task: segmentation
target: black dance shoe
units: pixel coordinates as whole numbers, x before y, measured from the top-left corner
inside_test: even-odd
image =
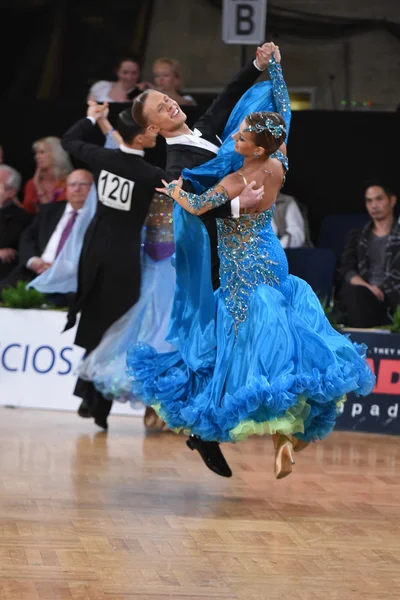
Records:
[[[197,450],[208,468],[217,474],[224,477],[232,477],[232,472],[221,451],[218,442],[213,441],[209,442],[203,441],[199,436],[191,435],[186,442],[187,446],[192,450]]]
[[[106,431],[108,430],[108,423],[106,418],[96,417],[94,420],[95,424],[99,427]]]
[[[89,418],[92,416],[89,403],[86,399],[83,399],[77,411],[79,416],[83,418]]]

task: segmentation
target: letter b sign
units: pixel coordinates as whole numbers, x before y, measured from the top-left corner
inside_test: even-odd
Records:
[[[223,0],[223,42],[230,44],[252,45],[264,42],[266,19],[266,0]]]

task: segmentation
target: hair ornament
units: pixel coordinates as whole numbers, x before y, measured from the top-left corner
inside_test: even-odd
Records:
[[[250,132],[261,133],[265,131],[269,131],[275,138],[279,138],[284,134],[286,134],[286,130],[285,126],[281,124],[275,125],[271,119],[267,118],[264,123],[258,122],[250,126],[243,131]]]

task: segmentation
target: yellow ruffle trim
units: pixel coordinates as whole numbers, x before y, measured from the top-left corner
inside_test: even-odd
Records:
[[[230,431],[230,435],[232,442],[237,442],[242,441],[253,435],[272,435],[276,433],[280,433],[286,435],[293,435],[297,433],[304,433],[304,423],[309,415],[310,411],[310,407],[307,403],[307,399],[303,396],[299,396],[297,405],[286,411],[282,417],[273,419],[265,422],[259,422],[252,420],[246,420],[239,423],[235,428]],[[158,416],[163,420],[161,405],[157,404],[152,406]],[[183,431],[186,435],[190,435],[190,430],[185,430],[181,427],[170,430],[176,433],[180,433]],[[345,394],[337,403],[338,410],[347,398]]]
[[[304,433],[304,423],[308,416],[310,411],[310,407],[306,402],[306,398],[299,395],[298,404],[286,411],[282,417],[277,418],[264,422],[257,422],[253,420],[246,420],[239,423],[235,428],[230,431],[230,436],[233,442],[243,441],[252,435],[263,435],[267,434],[271,435],[278,433],[288,435],[292,435],[296,433]]]

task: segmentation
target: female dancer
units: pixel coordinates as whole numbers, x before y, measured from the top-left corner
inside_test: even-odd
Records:
[[[233,442],[242,440],[253,434],[272,434],[274,441],[276,478],[289,475],[294,464],[293,451],[303,449],[308,442],[326,437],[333,430],[338,406],[349,391],[364,396],[372,391],[375,379],[365,360],[365,346],[354,345],[331,327],[315,294],[305,282],[288,274],[286,256],[271,226],[275,198],[283,183],[287,166],[285,141],[286,125],[281,116],[273,112],[253,112],[245,117],[233,137],[235,152],[242,157],[243,166],[201,195],[184,192],[180,186],[181,181],[171,183],[159,191],[169,194],[177,203],[174,210],[177,286],[167,340],[175,347],[174,352],[160,353],[146,344],[134,344],[128,349],[127,363],[133,382],[133,392],[155,409],[171,429],[188,431],[204,440]],[[221,287],[213,293],[210,278],[210,257],[209,240],[198,216],[236,196],[251,178],[266,190],[255,214],[241,214],[240,219],[218,219],[218,239]]]

